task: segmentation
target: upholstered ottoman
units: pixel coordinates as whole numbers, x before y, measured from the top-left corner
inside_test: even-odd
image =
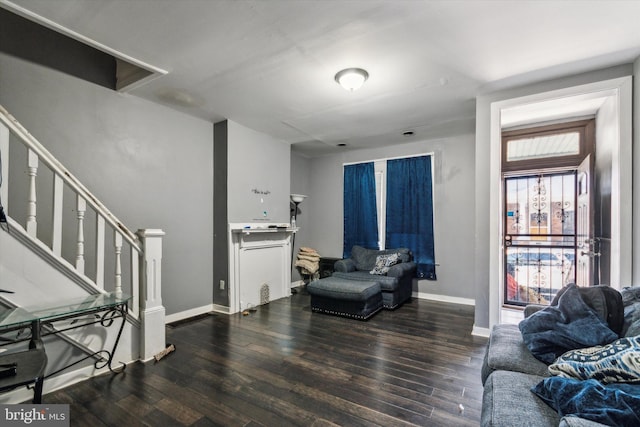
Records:
[[[322,279],[311,282],[307,286],[307,290],[311,296],[311,307],[312,311],[354,318],[362,320],[366,320],[381,309],[383,305],[381,287],[379,282],[375,281],[358,281],[332,277]]]

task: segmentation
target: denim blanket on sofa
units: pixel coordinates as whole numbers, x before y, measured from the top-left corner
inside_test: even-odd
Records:
[[[640,426],[640,386],[633,384],[619,383],[604,385],[594,379],[586,380],[579,380],[555,376],[545,379],[530,389],[546,403],[557,411],[560,417],[571,415],[610,426]]]
[[[570,284],[559,299],[557,305],[546,307],[520,322],[519,327],[523,337],[523,341],[534,356],[546,364],[550,364],[558,357],[567,351],[575,349],[607,344],[618,339],[618,335],[611,330],[583,300],[575,284]]]

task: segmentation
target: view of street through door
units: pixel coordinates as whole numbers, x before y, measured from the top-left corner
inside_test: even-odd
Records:
[[[576,171],[558,172],[559,173],[505,177],[505,218],[504,229],[505,283],[504,304],[509,305],[525,305],[529,303],[547,304],[551,301],[558,290],[568,283],[575,281],[576,238]]]

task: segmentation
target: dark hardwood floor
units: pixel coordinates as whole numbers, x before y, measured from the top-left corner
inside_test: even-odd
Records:
[[[486,338],[472,337],[473,307],[415,299],[394,311],[382,311],[366,322],[310,312],[308,295],[298,293],[291,297],[272,302],[247,316],[215,314],[167,327],[167,342],[176,345],[177,350],[158,362],[130,364],[123,374],[100,376],[44,396],[44,403],[70,403],[72,426],[331,426],[399,426],[408,425],[431,426],[475,426],[479,424],[482,393],[480,369]]]

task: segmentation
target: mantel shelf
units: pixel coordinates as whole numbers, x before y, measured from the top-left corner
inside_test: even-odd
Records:
[[[254,228],[232,229],[231,232],[234,233],[250,234],[255,233],[275,233],[282,232],[291,233],[295,233],[300,229],[297,227],[293,228]]]

